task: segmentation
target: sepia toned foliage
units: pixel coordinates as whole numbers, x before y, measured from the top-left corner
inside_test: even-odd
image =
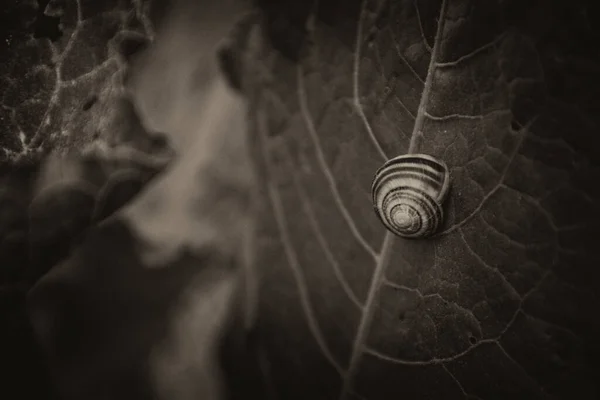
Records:
[[[0,174],[0,305],[3,330],[0,345],[12,377],[27,374],[38,382],[53,380],[40,391],[57,389],[64,398],[128,398],[154,395],[169,399],[258,397],[268,399],[534,399],[597,398],[600,323],[595,312],[600,287],[594,234],[599,215],[600,157],[597,153],[600,106],[596,93],[600,57],[595,49],[600,36],[588,2],[437,0],[256,0],[250,13],[243,2],[53,0],[14,2],[2,11],[7,33],[1,44]],[[425,153],[443,161],[449,167],[451,184],[439,233],[424,240],[402,240],[386,230],[372,209],[371,184],[376,170],[388,159],[406,153]],[[19,387],[24,399],[34,389]],[[35,339],[25,310],[26,296]]]

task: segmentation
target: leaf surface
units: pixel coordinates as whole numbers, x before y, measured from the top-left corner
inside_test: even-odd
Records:
[[[306,399],[469,398],[473,399],[594,397],[598,392],[594,359],[599,353],[595,341],[600,329],[594,310],[598,300],[598,272],[592,232],[599,217],[597,181],[600,172],[597,151],[598,103],[593,94],[600,59],[591,49],[599,34],[589,22],[589,10],[583,1],[563,6],[549,2],[410,1],[283,2],[295,10],[263,0],[263,23],[250,29],[244,57],[246,92],[253,104],[255,154],[262,160],[263,204],[258,265],[262,265],[258,331],[264,379],[271,384],[273,398]],[[450,165],[452,183],[443,230],[429,240],[406,241],[388,234],[373,213],[369,189],[375,170],[387,159],[402,153],[432,154]]]
[[[2,131],[0,145],[2,149],[2,160],[33,158],[50,149],[65,149],[86,143],[96,136],[98,130],[105,120],[113,99],[122,93],[123,79],[128,59],[137,49],[134,43],[140,44],[153,37],[153,26],[150,21],[147,1],[102,1],[70,0],[66,1],[46,0],[39,1],[28,0],[21,2],[12,2],[3,12],[3,18],[8,22],[3,29],[1,50],[3,61],[0,65]]]

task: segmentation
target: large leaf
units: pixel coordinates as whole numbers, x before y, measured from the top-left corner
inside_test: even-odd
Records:
[[[164,139],[150,133],[141,125],[135,109],[123,88],[129,59],[153,36],[147,1],[68,1],[28,0],[3,2],[0,27],[0,202],[2,209],[0,225],[0,323],[3,327],[0,340],[2,394],[13,396],[18,394],[24,398],[51,396],[42,368],[42,359],[34,342],[24,309],[26,292],[35,281],[76,247],[90,227],[103,220],[130,199],[163,167],[170,156]],[[38,382],[31,385],[22,385],[23,380]]]
[[[220,363],[220,348],[235,313],[231,310],[238,293],[249,293],[240,278],[249,271],[252,252],[254,169],[249,156],[245,126],[246,106],[241,96],[230,87],[220,74],[214,53],[220,39],[229,29],[237,15],[224,3],[215,7],[212,13],[194,1],[180,1],[173,6],[157,38],[141,61],[129,71],[132,94],[145,126],[159,126],[165,129],[171,142],[178,148],[177,158],[128,204],[116,212],[111,196],[96,196],[103,200],[93,213],[103,219],[107,207],[114,213],[94,227],[74,246],[73,251],[39,280],[28,294],[30,316],[36,336],[42,347],[57,389],[65,399],[123,399],[140,398],[175,399],[222,399],[228,392]],[[127,118],[114,120],[114,128],[133,134],[141,127]],[[123,179],[105,192],[135,190],[131,180]],[[216,29],[213,37],[194,28],[201,19]],[[140,152],[130,151],[117,158],[119,162],[134,161]],[[70,201],[90,199],[77,193],[67,193]],[[128,146],[122,144],[107,152],[113,157]],[[53,203],[46,200],[39,203],[47,206]],[[161,95],[169,101],[161,104]]]
[[[262,159],[263,203],[258,265],[262,268],[257,332],[264,379],[271,385],[273,398],[292,399],[416,399],[597,398],[600,324],[597,315],[599,280],[595,230],[599,215],[597,182],[600,175],[598,151],[599,106],[596,82],[600,64],[596,44],[600,37],[585,2],[439,0],[359,1],[263,2],[263,23],[247,30],[243,75],[252,106],[257,157]],[[429,153],[450,165],[452,183],[443,230],[431,240],[400,240],[387,232],[373,213],[369,189],[375,170],[389,157],[412,152]]]
[[[2,191],[0,197],[7,210],[0,224],[0,262],[0,282],[20,280],[24,278],[35,279],[61,257],[70,240],[91,224],[105,217],[133,196],[148,179],[164,166],[170,155],[165,138],[148,131],[139,120],[138,113],[124,87],[129,58],[145,45],[153,31],[142,3],[108,2],[101,4],[77,1],[41,1],[37,2],[20,2],[4,11],[12,23],[4,29],[1,71],[2,87],[3,131],[1,137],[3,148],[1,179]]]

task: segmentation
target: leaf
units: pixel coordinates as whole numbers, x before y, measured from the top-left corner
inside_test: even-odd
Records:
[[[112,100],[121,94],[123,77],[128,58],[133,50],[123,44],[136,39],[152,37],[153,27],[147,15],[148,2],[141,1],[106,1],[98,2],[69,0],[65,1],[39,1],[27,0],[5,10],[5,19],[12,21],[5,31],[1,49],[3,62],[0,67],[2,105],[0,117],[2,121],[2,160],[12,160],[35,157],[49,149],[75,147],[88,141],[95,136],[98,126],[102,124]]]
[[[0,198],[6,208],[5,216],[0,220],[0,236],[3,245],[0,249],[0,259],[3,265],[1,277],[3,281],[36,280],[57,262],[67,255],[73,245],[89,227],[105,219],[135,196],[153,177],[165,167],[173,156],[168,144],[158,136],[149,134],[140,126],[136,115],[128,108],[129,102],[117,103],[116,115],[121,115],[120,128],[114,126],[107,135],[91,143],[79,154],[74,153],[63,155],[52,153],[39,163],[23,162],[5,166],[2,176],[3,188]],[[118,183],[125,178],[129,183],[125,192]],[[108,145],[105,140],[108,135],[113,143]]]
[[[10,118],[4,120],[2,139],[7,141],[2,161],[3,202],[12,210],[0,226],[2,268],[0,282],[36,278],[63,256],[71,240],[92,223],[92,209],[112,192],[112,179],[124,168],[132,169],[144,183],[161,168],[170,156],[168,146],[160,136],[149,132],[141,123],[123,85],[129,59],[139,50],[154,32],[148,16],[148,4],[140,2],[120,2],[58,1],[20,2],[3,11],[11,23],[5,26],[2,51],[1,79],[7,84],[2,86],[2,108]],[[61,234],[51,231],[64,222],[66,227],[77,219],[70,209],[78,191],[89,205],[79,210],[82,220]],[[40,178],[50,187],[60,182],[60,188],[38,196]],[[51,199],[55,205],[64,204],[62,212],[49,206],[45,199]],[[77,174],[64,183],[66,168]],[[128,199],[121,196],[121,204],[112,204],[113,210]],[[56,176],[41,177],[51,169]],[[19,143],[19,149],[10,147],[9,143]]]
[[[167,146],[140,125],[134,112],[128,108],[123,89],[128,61],[152,35],[152,26],[148,17],[148,2],[128,1],[91,2],[86,0],[50,1],[8,1],[0,12],[0,97],[0,203],[3,207],[0,221],[0,307],[11,312],[0,312],[0,325],[5,326],[0,342],[3,390],[7,393],[17,393],[24,398],[55,396],[25,311],[25,298],[31,284],[79,245],[89,228],[129,199],[133,192],[115,199],[113,183],[124,167],[145,183],[164,166]],[[144,165],[144,155],[158,159],[163,158],[158,164]],[[142,158],[124,160],[123,155],[142,154]],[[97,208],[104,209],[104,215],[91,215]],[[22,385],[24,381],[36,382],[34,385]],[[47,187],[40,194],[40,183]],[[67,168],[71,175],[65,183]],[[112,198],[111,206],[105,202]]]
[[[128,142],[121,142],[107,150],[96,147],[86,154],[50,155],[41,163],[20,163],[2,166],[0,200],[2,211],[0,222],[0,293],[7,292],[11,300],[1,298],[2,307],[15,302],[19,305],[9,314],[2,314],[2,325],[8,327],[7,338],[1,341],[4,366],[12,365],[11,374],[21,378],[25,375],[34,380],[45,379],[43,368],[37,366],[41,358],[34,345],[30,327],[23,322],[13,326],[13,321],[26,321],[24,305],[25,294],[34,282],[65,258],[85,240],[88,233],[137,195],[139,191],[163,169],[172,156],[169,148],[159,141],[152,147],[144,149],[142,145],[155,141],[144,135]],[[49,389],[38,387],[32,390],[44,392]],[[125,177],[128,185],[124,191],[122,182]],[[138,187],[132,186],[130,182],[136,182]],[[35,394],[28,391],[24,395]]]
[[[3,132],[0,141],[6,141],[2,158],[3,200],[11,210],[0,226],[1,283],[36,279],[69,251],[72,240],[97,220],[91,215],[98,202],[102,203],[112,189],[111,180],[123,168],[132,168],[144,183],[164,166],[169,149],[159,136],[150,133],[140,123],[136,112],[125,92],[123,77],[127,69],[128,61],[153,32],[146,10],[148,4],[123,2],[56,1],[20,2],[7,8],[5,15],[11,22],[4,31],[1,50],[5,61],[0,67],[0,78],[7,84],[2,86]],[[48,181],[43,184],[54,188],[40,195],[39,179]],[[159,157],[145,166],[144,154]],[[77,175],[64,182],[67,167]],[[40,177],[51,169],[56,176]],[[129,199],[121,197],[121,203],[112,205],[116,208]],[[61,154],[69,154],[63,161]]]
[[[593,232],[599,216],[597,183],[600,171],[596,130],[600,122],[594,82],[600,63],[594,44],[600,38],[586,2],[451,1],[368,1],[262,2],[263,21],[247,31],[242,75],[252,110],[255,153],[261,160],[262,204],[257,265],[262,265],[257,326],[264,380],[271,384],[274,399],[384,399],[396,397],[414,399],[597,398],[597,339],[600,329],[595,306],[598,302],[598,259]],[[369,188],[374,172],[388,157],[413,152],[428,153],[445,161],[451,169],[452,184],[442,231],[431,240],[403,241],[388,234],[373,213]],[[284,43],[281,37],[298,38]]]
[[[193,151],[178,158],[168,170],[153,180],[137,198],[88,233],[70,257],[43,276],[29,293],[29,306],[34,329],[49,360],[56,383],[65,398],[128,398],[152,395],[161,398],[194,398],[221,399],[225,390],[218,363],[218,344],[229,319],[235,292],[243,291],[238,282],[246,267],[246,243],[252,233],[251,197],[248,192],[252,189],[252,172],[244,144],[243,113],[241,100],[227,92],[222,82],[216,81],[209,97],[213,102],[198,121],[208,121],[200,125]],[[214,115],[220,113],[219,124],[212,126]]]
[[[169,24],[169,20],[198,9],[197,3],[184,1],[175,6],[159,34],[160,38],[148,48],[147,52],[164,63],[161,70],[150,62],[131,72],[132,96],[141,115],[149,116],[153,101],[151,89],[161,85],[174,88],[169,94],[171,102],[187,108],[159,108],[152,121],[142,120],[144,127],[162,123],[171,142],[180,146],[177,156],[166,170],[156,176],[133,200],[91,229],[71,255],[41,278],[29,292],[28,307],[34,331],[46,356],[60,394],[67,399],[119,399],[142,398],[173,399],[222,399],[228,395],[227,380],[221,368],[221,346],[237,316],[233,306],[252,298],[249,287],[240,278],[250,273],[254,232],[253,193],[255,186],[254,169],[247,147],[246,106],[240,95],[232,91],[219,72],[212,51],[216,49],[213,37],[200,45],[197,37],[184,35],[197,20],[188,18],[186,23]],[[232,23],[232,8],[225,8],[222,21],[208,20],[224,29]],[[97,212],[110,204],[111,195],[98,195]],[[126,132],[136,132],[129,118],[115,124]],[[178,61],[193,51],[203,54],[184,66]],[[198,71],[206,73],[200,85],[195,85]],[[72,183],[78,175],[76,170],[65,175]],[[103,191],[114,190],[122,185],[104,185]],[[132,151],[116,161],[131,160]],[[166,71],[175,71],[182,66],[180,75],[169,75]],[[119,168],[119,178],[124,176],[125,168]],[[127,149],[126,141],[120,141],[120,147]],[[165,57],[164,52],[178,57]]]

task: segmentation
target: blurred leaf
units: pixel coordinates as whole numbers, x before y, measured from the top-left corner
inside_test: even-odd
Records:
[[[119,179],[122,168],[139,175],[140,183],[145,182],[162,169],[170,156],[167,143],[156,134],[149,134],[142,125],[123,85],[129,59],[144,46],[145,38],[152,37],[153,29],[148,17],[148,2],[110,1],[45,1],[10,2],[2,17],[11,23],[3,27],[1,78],[3,120],[1,132],[3,200],[11,210],[0,224],[0,282],[36,278],[68,253],[72,241],[99,218],[91,215],[95,209],[104,208],[104,216],[128,201],[128,196],[119,195],[119,202],[109,205],[97,204],[112,198],[113,179]],[[71,170],[70,177],[65,176],[67,168]]]
[[[138,189],[163,168],[172,155],[166,142],[143,128],[123,89],[129,59],[152,37],[153,30],[148,17],[148,1],[120,1],[102,2],[79,0],[6,1],[0,13],[0,202],[2,209],[0,220],[0,323],[5,329],[0,341],[2,393],[29,398],[54,396],[45,373],[45,365],[32,336],[25,312],[25,295],[31,284],[74,249],[91,226],[108,216],[132,197]],[[123,178],[122,171],[128,171],[138,182],[137,188],[126,193],[113,183]],[[23,386],[23,380],[37,383]]]
[[[262,206],[257,265],[262,266],[257,334],[261,343],[265,382],[272,384],[273,399],[418,399],[597,398],[600,321],[595,317],[600,289],[594,229],[599,221],[599,164],[597,78],[600,62],[595,44],[600,37],[591,20],[591,6],[584,2],[510,1],[480,2],[467,0],[263,2],[263,23],[248,30],[244,36],[268,39],[249,43],[243,53],[245,91],[253,106],[255,152],[262,161]],[[453,182],[442,232],[430,240],[406,241],[388,234],[373,213],[369,190],[374,172],[388,157],[420,151],[440,158],[449,165]]]
[[[191,151],[177,158],[169,168],[150,183],[139,196],[113,216],[89,231],[70,257],[53,268],[36,283],[29,296],[29,303],[35,330],[48,357],[57,384],[65,398],[134,398],[151,395],[167,399],[223,399],[225,389],[219,363],[219,344],[231,317],[231,304],[244,289],[239,280],[251,260],[246,250],[253,234],[252,190],[254,186],[253,169],[247,153],[243,103],[239,97],[232,95],[222,81],[215,79],[204,115],[190,115],[199,123]]]
[[[115,162],[113,179],[95,192],[88,183],[94,179],[82,179],[80,163],[46,167],[40,186],[65,195],[67,182],[73,195],[68,196],[70,204],[88,192],[93,192],[94,205],[92,215],[101,217],[114,200],[129,193],[131,181],[139,175],[124,168],[126,160],[130,169],[139,163],[160,164],[162,152],[144,149],[141,138],[126,140],[126,133],[142,132],[141,125],[156,127],[156,121],[169,121],[162,126],[170,143],[179,144],[177,137],[185,137],[185,146],[179,146],[177,157],[131,201],[89,230],[69,256],[40,279],[29,293],[29,308],[35,332],[45,352],[58,388],[65,399],[125,399],[150,397],[164,399],[222,399],[229,393],[221,367],[221,344],[238,315],[232,306],[251,298],[250,289],[239,279],[251,272],[253,246],[254,168],[249,156],[246,128],[246,107],[243,99],[228,86],[219,73],[215,57],[217,35],[200,44],[195,38],[171,30],[188,32],[197,19],[187,19],[187,23],[169,24],[166,18],[158,39],[147,51],[151,56],[131,71],[132,112],[122,103],[117,114],[149,116],[148,105],[153,105],[154,87],[172,88],[167,98],[184,108],[173,108],[169,102],[157,110],[154,121],[114,117],[104,125],[107,130],[121,133],[112,149],[108,138],[92,149]],[[180,59],[193,51],[203,53],[184,66]],[[226,32],[236,18],[234,14],[222,21],[221,31]],[[175,57],[163,57],[165,51],[172,55],[176,47],[182,53]],[[185,7],[196,8],[195,2],[179,2]],[[66,199],[59,198],[56,207],[64,207]],[[154,60],[160,60],[162,68],[155,68]],[[177,16],[181,9],[173,8],[172,15]],[[50,206],[51,202],[43,199],[42,204]]]

